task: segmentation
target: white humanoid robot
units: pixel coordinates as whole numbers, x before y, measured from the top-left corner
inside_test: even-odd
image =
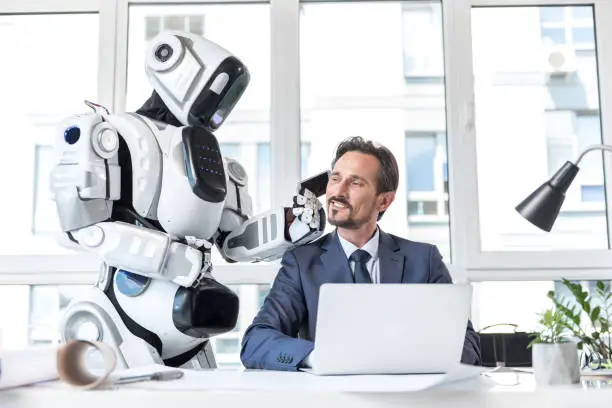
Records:
[[[118,357],[118,366],[124,368],[153,364],[195,368],[216,366],[209,338],[231,330],[236,324],[239,306],[238,296],[213,278],[210,251],[214,245],[229,262],[252,262],[279,259],[288,248],[319,238],[325,226],[324,212],[315,194],[302,187],[295,194],[293,207],[274,209],[253,217],[245,170],[237,161],[223,156],[213,132],[221,126],[243,93],[250,80],[248,69],[231,53],[207,39],[184,32],[167,31],[154,38],[147,48],[145,70],[154,90],[152,97],[135,113],[110,114],[102,107],[88,102],[94,112],[72,116],[63,121],[56,140],[56,164],[51,173],[51,188],[67,245],[99,255],[102,269],[97,283],[72,301],[64,313],[60,328],[62,340],[79,339],[105,342],[113,347]]]

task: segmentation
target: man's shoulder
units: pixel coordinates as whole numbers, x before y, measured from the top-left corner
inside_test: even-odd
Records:
[[[295,256],[296,258],[300,259],[304,257],[311,256],[319,255],[321,253],[323,245],[324,245],[329,241],[327,240],[333,239],[333,233],[327,233],[316,240],[308,243],[297,246],[287,252]]]
[[[436,245],[430,243],[419,241],[412,240],[400,237],[389,233],[385,233],[399,248],[400,251],[405,252],[409,252],[413,253],[417,252],[429,255],[431,251],[435,249]]]

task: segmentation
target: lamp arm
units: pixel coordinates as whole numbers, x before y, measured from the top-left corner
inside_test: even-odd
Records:
[[[574,164],[577,166],[583,158],[587,153],[593,150],[606,150],[604,151],[612,152],[612,146],[603,144],[599,144],[597,145],[593,145],[589,146],[580,154],[578,158]]]

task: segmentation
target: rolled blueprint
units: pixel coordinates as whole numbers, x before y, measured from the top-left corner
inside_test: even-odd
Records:
[[[94,388],[102,384],[114,370],[116,365],[116,356],[112,348],[105,343],[74,340],[62,345],[46,346],[34,346],[16,350],[0,350],[0,389],[9,388],[52,380],[59,379],[78,388],[89,389]],[[101,355],[104,368],[95,372],[87,368],[87,353],[96,349]]]

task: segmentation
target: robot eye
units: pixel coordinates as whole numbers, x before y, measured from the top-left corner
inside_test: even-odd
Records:
[[[169,60],[173,54],[173,50],[171,46],[169,44],[163,43],[165,44],[161,44],[156,50],[155,52],[155,56],[161,63],[165,62]]]
[[[67,128],[64,133],[64,137],[65,141],[69,144],[74,144],[79,140],[80,136],[80,128],[79,128],[75,126],[70,126],[72,127]]]

